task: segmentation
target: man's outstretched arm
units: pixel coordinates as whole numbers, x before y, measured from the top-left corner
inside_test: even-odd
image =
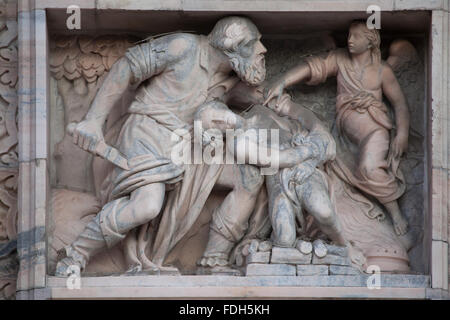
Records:
[[[91,151],[99,140],[103,140],[102,127],[109,113],[114,106],[121,98],[130,85],[136,86],[148,79],[163,72],[168,66],[190,56],[195,48],[196,43],[191,36],[187,36],[183,34],[175,34],[167,37],[161,37],[145,43],[129,48],[125,56],[120,59],[115,63],[106,77],[102,86],[96,96],[84,121],[80,122],[74,130],[73,138],[75,143],[84,150]]]
[[[105,79],[103,83],[91,105],[90,109],[86,115],[85,119],[95,121],[102,126],[108,115],[115,103],[120,100],[123,95],[128,88],[132,77],[131,69],[129,63],[125,57],[123,57],[114,64]]]

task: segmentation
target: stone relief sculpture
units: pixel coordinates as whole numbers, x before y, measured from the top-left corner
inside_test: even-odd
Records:
[[[409,118],[407,102],[389,64],[381,62],[380,39],[377,29],[369,30],[364,22],[354,22],[349,28],[348,50],[333,50],[325,58],[315,57],[308,58],[305,63],[289,71],[269,88],[266,99],[268,101],[277,96],[281,97],[284,88],[303,80],[308,80],[308,84],[317,84],[324,81],[330,76],[337,76],[338,90],[336,110],[336,127],[338,131],[338,155],[335,161],[329,162],[329,167],[339,179],[373,197],[383,204],[392,217],[395,231],[399,237],[407,232],[407,223],[400,211],[397,200],[404,192],[405,188],[403,175],[399,169],[400,156],[405,152],[408,144]],[[396,136],[390,141],[390,131],[393,127],[387,108],[382,101],[382,93],[387,96],[395,109]],[[383,213],[378,210],[372,210],[370,214],[372,218],[379,214],[381,219]],[[407,259],[405,249],[396,251],[403,259]]]
[[[379,31],[375,29],[368,29],[365,22],[355,22],[349,27],[348,50],[339,50],[333,51],[325,58],[313,57],[307,60],[307,65],[303,65],[287,73],[274,87],[269,89],[268,99],[272,98],[286,87],[309,78],[308,83],[313,85],[324,81],[328,76],[337,76],[338,80],[337,115],[336,123],[341,136],[357,147],[356,161],[351,164],[345,162],[340,168],[348,181],[359,189],[374,197],[384,205],[392,217],[396,233],[401,236],[407,232],[407,223],[401,214],[397,201],[404,191],[404,181],[403,174],[398,169],[400,157],[406,150],[408,144],[409,118],[408,108],[406,100],[391,68],[388,64],[381,62],[380,43]],[[387,107],[382,103],[382,93],[388,97],[395,109],[396,136],[390,144],[389,132],[394,126],[388,115]]]
[[[16,289],[16,279],[18,270],[17,251],[17,190],[18,168],[17,143],[18,142],[16,117],[17,115],[17,53],[17,22],[7,15],[6,2],[1,0],[0,5],[0,299],[7,298],[5,299],[14,298]]]
[[[50,71],[57,82],[57,88],[64,107],[62,121],[66,125],[72,122],[80,122],[85,115],[106,75],[113,65],[136,40],[131,38],[104,36],[95,38],[86,36],[70,37],[58,37],[58,38],[51,42]],[[72,137],[65,134],[64,125],[58,134],[61,140],[56,144],[54,154],[57,180],[56,185],[63,187],[69,186],[86,192],[94,191],[92,175],[88,169],[92,164],[92,155],[74,146],[72,142]],[[108,127],[112,126],[122,114],[120,110],[108,119]]]
[[[223,104],[219,102],[201,109],[202,114],[214,114],[214,116],[201,116],[202,122],[207,128],[214,128],[214,119],[235,119],[230,123],[235,123],[234,129],[244,129],[235,139],[227,140],[230,149],[236,146],[235,155],[245,154],[245,159],[250,159],[252,150],[257,150],[265,147],[260,145],[253,148],[247,144],[258,144],[258,140],[248,140],[247,131],[254,129],[275,129],[279,131],[279,141],[271,142],[270,151],[279,154],[276,160],[280,169],[276,174],[266,175],[266,186],[269,198],[268,209],[272,227],[271,246],[284,248],[295,247],[301,238],[311,240],[306,231],[306,222],[303,214],[303,210],[309,213],[315,220],[321,231],[338,246],[346,247],[351,261],[354,265],[361,269],[365,263],[363,254],[355,249],[345,237],[328,191],[326,174],[318,168],[328,161],[335,158],[335,144],[332,137],[312,112],[292,102],[288,95],[284,94],[281,108],[277,108],[271,99],[271,107],[284,117],[277,116],[272,110],[261,105],[255,105],[246,115],[247,119],[236,115]],[[257,165],[268,166],[265,161],[257,158]],[[262,153],[271,153],[266,151]]]
[[[208,37],[185,34],[174,34],[143,43],[129,50],[124,58],[115,63],[96,96],[84,120],[73,131],[74,143],[85,150],[95,151],[97,142],[103,140],[102,127],[110,111],[130,85],[138,85],[143,82],[128,110],[129,116],[121,129],[116,145],[128,160],[129,170],[117,167],[108,174],[102,196],[103,208],[71,245],[65,248],[65,257],[57,263],[57,274],[66,276],[66,269],[72,265],[79,265],[83,270],[89,258],[106,247],[110,247],[124,239],[129,231],[154,219],[164,210],[154,239],[152,260],[139,261],[141,256],[132,240],[128,247],[128,261],[136,262],[132,269],[167,270],[162,264],[169,251],[190,228],[198,216],[211,190],[216,183],[233,189],[214,213],[209,241],[204,256],[215,260],[207,266],[223,265],[228,263],[226,258],[236,242],[245,232],[243,225],[252,211],[258,193],[263,181],[256,168],[246,165],[241,166],[201,165],[177,166],[170,161],[170,151],[174,144],[170,137],[173,131],[180,128],[191,129],[194,114],[198,107],[209,100],[220,97],[240,79],[228,75],[233,69],[243,81],[255,85],[261,83],[265,77],[264,54],[266,50],[259,40],[260,35],[256,27],[246,18],[229,17],[219,21]],[[166,190],[178,182],[182,184],[169,192],[163,209]]]
[[[56,251],[68,244],[82,231],[87,220],[97,213],[101,207],[97,194],[101,182],[104,178],[100,172],[107,167],[103,162],[96,170],[97,174],[93,174],[92,168],[99,162],[91,154],[79,148],[72,143],[72,137],[65,132],[65,128],[69,123],[80,121],[86,114],[99,88],[114,62],[124,55],[126,51],[137,39],[129,37],[103,36],[94,38],[86,36],[74,37],[58,37],[50,43],[50,71],[56,84],[57,93],[52,104],[52,117],[58,120],[59,125],[52,129],[53,162],[52,183],[56,188],[52,191],[51,202],[52,221],[50,239],[49,270],[54,270],[56,263]],[[105,269],[117,272],[122,270],[124,263],[119,248],[108,250],[98,257],[101,267],[97,267],[97,261],[93,262],[91,268],[100,271]],[[124,111],[120,104],[107,120],[106,129],[120,125]]]
[[[53,190],[53,212],[61,212],[66,199],[84,199],[87,207],[75,213],[79,220],[74,230],[57,233],[54,248],[60,249],[56,274],[64,277],[70,264],[86,268],[88,262],[110,272],[178,273],[178,269],[168,265],[190,240],[203,232],[204,243],[193,244],[203,253],[197,263],[198,274],[293,275],[338,274],[354,274],[375,263],[384,271],[409,271],[408,251],[412,241],[406,220],[401,214],[397,200],[405,191],[405,180],[400,169],[400,158],[408,145],[408,106],[392,71],[401,72],[417,53],[408,41],[393,41],[387,63],[381,61],[379,34],[358,23],[350,26],[349,53],[344,49],[333,50],[324,57],[311,57],[271,86],[265,83],[264,48],[257,28],[246,18],[229,17],[219,21],[207,37],[184,33],[170,34],[133,46],[129,40],[111,38],[104,41],[74,38],[56,43],[51,67],[64,103],[66,125],[73,122],[73,138],[67,133],[55,154],[67,164],[59,166],[60,177],[68,166],[82,159],[85,170],[93,165],[92,185],[86,184],[85,174],[73,189],[95,192],[96,196],[63,189]],[[269,163],[250,163],[239,165],[176,165],[169,158],[177,142],[189,137],[181,135],[177,141],[170,139],[174,132],[192,133],[194,120],[200,118],[207,127],[223,130],[233,128],[275,128],[280,130],[280,171],[263,179],[258,168]],[[338,89],[336,125],[331,131],[310,111],[283,92],[288,86],[303,80],[315,85],[337,74]],[[78,145],[80,158],[68,161],[61,149],[62,142],[69,155]],[[389,110],[381,99],[384,92],[395,110],[395,121],[391,120]],[[288,264],[287,270],[260,269],[265,265],[273,267],[278,264]],[[59,187],[70,185],[71,174],[58,182]],[[380,202],[390,214],[394,224],[385,219]],[[245,109],[252,104],[252,108],[239,115],[229,110]],[[56,224],[69,218],[62,215]],[[221,197],[215,195],[221,190],[226,190]]]

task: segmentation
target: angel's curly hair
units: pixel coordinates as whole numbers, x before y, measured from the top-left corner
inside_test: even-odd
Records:
[[[371,46],[371,55],[374,63],[380,63],[381,61],[381,52],[380,47],[381,43],[381,39],[379,31],[375,28],[371,29],[368,28],[367,25],[366,21],[362,20],[355,20],[351,23],[350,28],[354,26],[361,25],[364,27],[364,34],[369,41],[369,42]]]

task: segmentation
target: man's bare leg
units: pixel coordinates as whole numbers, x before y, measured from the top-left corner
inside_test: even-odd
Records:
[[[269,198],[268,207],[269,214],[272,226],[272,238],[274,246],[285,247],[294,247],[297,236],[297,232],[294,208],[290,200],[282,189],[280,184],[279,175],[275,174],[266,177],[266,186]],[[301,210],[301,207],[296,209]]]
[[[248,221],[251,214],[264,179],[260,174],[259,168],[248,165],[225,165],[224,169],[216,184],[216,188],[232,189],[231,190],[219,207],[214,211],[210,227],[209,239],[203,256],[198,263],[202,266],[224,266],[229,264],[229,254],[234,246],[243,236],[248,227]]]
[[[70,246],[65,248],[65,258],[58,262],[55,275],[66,276],[67,268],[72,265],[76,265],[83,271],[90,258],[107,247],[112,247],[123,239],[128,231],[153,219],[158,215],[162,208],[165,192],[165,185],[161,183],[155,183],[137,189],[131,193],[130,197],[123,197],[112,201],[106,204],[93,220],[88,223],[85,229]]]

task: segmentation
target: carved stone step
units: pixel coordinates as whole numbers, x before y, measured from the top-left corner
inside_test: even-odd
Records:
[[[261,252],[263,252],[270,251],[272,248],[272,243],[269,241],[264,241],[260,243],[259,246],[258,250]]]
[[[296,267],[292,265],[284,264],[248,264],[246,270],[246,276],[296,276]]]
[[[219,275],[236,276],[240,276],[242,275],[240,271],[226,266],[217,266],[212,268],[206,267],[198,267],[196,273],[198,275]]]
[[[351,266],[351,263],[349,258],[345,257],[340,257],[342,256],[328,254],[324,257],[320,258],[315,255],[314,256],[312,260],[313,265],[314,264],[323,265],[336,265],[347,266]]]
[[[248,249],[248,251],[251,255],[251,253],[256,253],[258,251],[259,243],[257,240],[252,240]]]
[[[336,255],[338,256],[347,257],[348,255],[348,249],[347,247],[334,245],[329,244],[325,244],[326,248],[327,248],[328,254]]]
[[[246,262],[247,264],[256,263],[263,263],[267,264],[270,262],[270,258],[271,252],[269,251],[265,252],[260,252],[250,253],[246,258]]]
[[[297,265],[297,276],[305,276],[324,275],[328,275],[329,270],[328,266],[322,265]]]
[[[347,266],[329,265],[330,275],[358,275],[360,274],[359,270],[353,267]]]

